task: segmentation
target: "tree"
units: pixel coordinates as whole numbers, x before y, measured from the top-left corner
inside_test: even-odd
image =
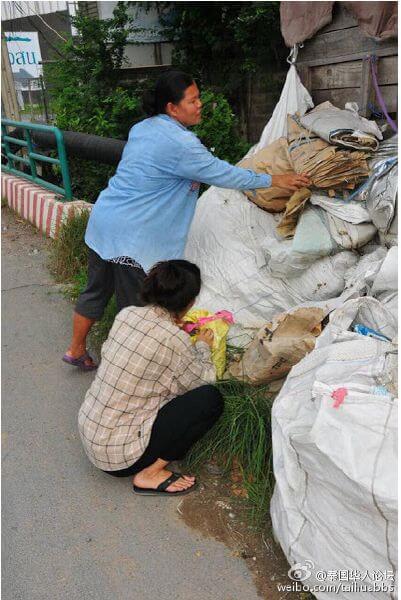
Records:
[[[167,18],[161,18],[168,36],[174,44],[173,61],[175,65],[192,74],[204,86],[210,86],[217,91],[226,95],[230,103],[241,118],[245,130],[251,117],[252,108],[251,101],[254,81],[264,81],[268,90],[279,93],[283,77],[276,81],[275,74],[285,69],[286,50],[280,32],[279,2],[173,2]]]
[[[46,80],[50,85],[53,110],[55,114],[55,124],[62,129],[77,131],[120,138],[126,137],[130,125],[141,115],[140,102],[135,95],[118,85],[120,70],[124,63],[124,51],[130,31],[131,19],[127,13],[127,2],[118,2],[112,18],[104,20],[95,19],[79,14],[71,20],[78,32],[78,36],[70,39],[60,47],[61,57],[48,65],[45,71]]]
[[[174,8],[164,22],[166,30],[175,47],[173,57],[174,63],[183,67],[199,78],[203,83],[218,85],[224,93],[231,95],[241,89],[245,74],[274,67],[276,71],[283,64],[279,49],[283,46],[280,33],[279,2],[173,2]]]

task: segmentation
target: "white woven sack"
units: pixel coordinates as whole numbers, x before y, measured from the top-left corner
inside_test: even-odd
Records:
[[[346,599],[351,596],[344,585],[335,592],[328,587],[328,583],[342,583],[327,580],[327,574],[354,570],[363,574],[377,572],[395,573],[397,545],[396,541],[397,501],[396,463],[397,401],[395,397],[396,349],[394,344],[365,337],[347,330],[355,322],[386,331],[391,338],[397,333],[394,317],[375,299],[366,297],[349,301],[331,315],[330,323],[317,341],[316,348],[292,369],[279,395],[274,402],[272,414],[272,429],[276,485],[271,505],[271,511],[274,533],[291,565],[306,565],[310,574],[303,583],[315,588],[312,593],[319,599]],[[380,600],[395,598],[393,593],[378,589],[367,594],[361,591],[352,593],[352,598]],[[336,408],[336,395],[341,387],[347,390],[343,402]],[[390,587],[394,583],[387,578],[385,583]],[[326,581],[320,576],[326,572]]]

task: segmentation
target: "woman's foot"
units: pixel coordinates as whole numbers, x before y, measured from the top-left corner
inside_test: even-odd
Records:
[[[63,361],[73,366],[76,366],[85,371],[90,371],[96,369],[97,365],[92,358],[85,349],[74,352],[70,348],[63,357]]]
[[[133,483],[136,487],[146,489],[157,489],[159,485],[169,478],[173,473],[163,468],[156,471],[150,467],[149,467],[136,474],[133,479]],[[182,492],[192,487],[196,481],[194,476],[183,475],[167,487],[165,491],[173,493],[176,492]]]
[[[87,352],[86,345],[87,336],[92,326],[95,322],[95,319],[90,319],[74,311],[73,322],[73,333],[70,345],[62,360],[71,365],[76,366],[85,371],[90,371],[97,368],[96,364]]]

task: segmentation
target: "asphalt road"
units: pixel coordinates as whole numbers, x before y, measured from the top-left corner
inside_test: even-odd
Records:
[[[61,362],[71,327],[71,307],[54,284],[46,268],[47,254],[45,243],[31,227],[17,223],[13,214],[3,209],[2,270],[2,444],[3,484],[2,591],[4,600],[155,600],[255,600],[259,598],[250,573],[242,560],[233,556],[223,544],[203,537],[181,522],[177,509],[179,498],[139,498],[131,493],[130,479],[115,479],[99,471],[88,462],[80,443],[76,423],[78,410],[93,374],[82,373]]]

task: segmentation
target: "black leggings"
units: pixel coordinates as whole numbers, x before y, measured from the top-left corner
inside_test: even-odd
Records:
[[[149,443],[143,455],[131,466],[121,470],[104,472],[117,477],[123,477],[133,475],[154,463],[158,458],[167,461],[181,460],[195,442],[201,438],[215,423],[223,412],[224,405],[222,394],[214,385],[204,385],[175,398],[160,409],[154,422],[152,429]]]

